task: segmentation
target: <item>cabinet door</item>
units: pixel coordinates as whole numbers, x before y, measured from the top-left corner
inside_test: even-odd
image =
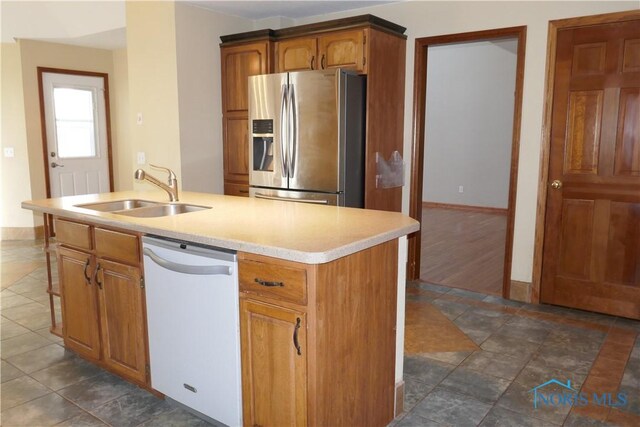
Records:
[[[224,118],[224,163],[225,165],[224,178],[233,182],[248,183],[249,169],[249,156],[248,149],[249,145],[248,136],[248,120],[245,116],[237,117],[233,116]]]
[[[58,267],[62,298],[63,330],[64,341],[66,346],[81,355],[96,360],[100,358],[100,334],[97,303],[96,286],[90,279],[94,268],[91,255],[61,247],[58,250]]]
[[[299,38],[282,41],[276,44],[277,54],[277,72],[283,72],[309,70],[318,69],[317,58],[317,39],[315,38]]]
[[[146,381],[145,317],[143,303],[143,292],[141,286],[141,274],[139,268],[128,266],[98,258],[96,267],[98,272],[95,283],[100,287],[99,294],[102,335],[103,359],[107,366],[122,375],[142,382]]]
[[[306,426],[307,416],[306,366],[307,362],[306,333],[306,319],[304,313],[294,311],[242,298],[240,307],[241,313],[242,378],[243,386],[243,417],[245,426],[267,425],[282,426]]]
[[[269,60],[268,56],[269,50],[269,42],[260,42],[245,45],[226,47],[221,47],[223,103],[223,112],[243,111],[247,111],[248,107],[248,77],[252,75],[264,74],[268,73],[268,68]]]
[[[320,65],[322,69],[335,68],[347,68],[355,70],[361,73],[366,73],[365,46],[366,35],[366,30],[360,29],[356,30],[343,31],[326,34],[318,37],[318,44],[320,60]]]

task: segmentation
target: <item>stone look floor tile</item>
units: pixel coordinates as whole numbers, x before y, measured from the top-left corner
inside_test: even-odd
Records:
[[[499,330],[498,333],[504,336],[508,336],[534,343],[539,344],[543,343],[547,338],[550,332],[547,328],[543,327],[527,326],[516,324],[508,324],[503,325]]]
[[[622,378],[621,387],[624,388],[629,388],[635,390],[640,395],[640,359],[636,359],[632,358],[628,362]]]
[[[44,396],[8,410],[2,412],[2,422],[4,427],[18,426],[39,427],[52,426],[83,413],[81,409],[74,405],[55,393],[51,393]]]
[[[540,346],[540,344],[528,342],[514,337],[499,334],[496,333],[482,343],[481,348],[484,350],[496,353],[500,353],[522,358],[527,357],[535,353]]]
[[[82,408],[89,411],[124,395],[132,392],[136,390],[135,386],[116,376],[106,372],[69,386],[58,391],[58,393]]]
[[[497,377],[509,380],[513,380],[521,371],[528,361],[528,358],[520,358],[503,354],[486,351],[477,351],[466,359],[461,366],[472,370],[485,373]]]
[[[470,395],[479,400],[489,403],[495,403],[509,385],[510,381],[459,367],[450,374],[440,383],[438,387],[444,389],[460,394]]]
[[[406,375],[404,379],[404,410],[407,411],[411,409],[429,393],[436,385],[431,384],[427,384],[420,381],[410,376]]]
[[[34,332],[43,337],[55,343],[62,344],[63,344],[63,338],[60,337],[51,333],[50,330],[50,326],[47,326],[47,327],[40,329],[34,331]]]
[[[436,361],[414,356],[406,356],[404,360],[404,370],[405,376],[409,376],[425,384],[432,385],[434,386],[443,380],[456,367],[452,365]]]
[[[420,354],[420,357],[426,358],[446,363],[452,365],[459,365],[469,357],[473,352],[462,351],[464,352],[440,352],[428,353]]]
[[[51,392],[48,388],[27,376],[22,376],[15,379],[2,383],[0,387],[1,391],[1,409],[3,412],[8,409],[12,408]]]
[[[444,425],[433,421],[429,420],[413,412],[408,414],[401,419],[395,424],[392,426],[401,427],[438,427]]]
[[[103,371],[96,366],[88,362],[77,357],[72,357],[49,367],[32,373],[31,376],[48,387],[54,390],[58,390],[68,386],[79,382],[97,375]]]
[[[491,409],[492,405],[477,400],[471,397],[462,395],[438,388],[435,388],[426,398],[416,405],[414,410],[415,414],[433,421],[460,427],[473,426],[477,426]]]
[[[199,418],[185,410],[180,408],[177,408],[162,414],[147,421],[140,425],[140,427],[205,427],[209,426],[224,427],[224,424],[217,423],[217,424],[210,423]]]
[[[442,299],[435,299],[430,303],[439,308],[440,312],[451,320],[456,320],[454,319],[471,308],[468,305],[446,300]]]
[[[11,357],[5,359],[21,370],[26,373],[31,373],[48,367],[72,357],[73,357],[73,353],[64,349],[61,345],[55,344],[52,344]]]
[[[26,374],[18,369],[18,368],[3,360],[1,362],[0,368],[1,384],[6,382],[25,375]]]
[[[91,411],[92,414],[110,425],[121,427],[131,427],[136,426],[157,416],[163,413],[171,411],[173,408],[166,402],[141,389],[136,390]]]
[[[451,295],[458,296],[470,299],[481,301],[486,298],[486,294],[476,292],[457,288],[451,288],[447,295]]]
[[[34,301],[22,295],[18,294],[13,294],[15,295],[7,296],[3,295],[0,299],[0,307],[3,311],[10,308],[19,306],[30,303]]]
[[[551,406],[534,408],[534,395],[530,388],[522,385],[516,382],[513,382],[498,401],[496,405],[532,418],[536,418],[556,424],[561,425],[566,417],[571,408],[570,406]],[[544,391],[550,393],[555,389],[549,388]]]
[[[1,341],[11,338],[28,333],[30,330],[19,324],[12,321],[8,319],[3,318],[2,324],[0,326],[2,334]]]
[[[521,302],[517,301],[509,300],[491,295],[490,296],[486,296],[482,301],[484,302],[501,305],[510,307],[514,307],[518,308],[524,306],[525,304]]]
[[[613,426],[613,425],[604,421],[599,420],[576,414],[572,411],[566,419],[562,427],[604,427]]]
[[[10,338],[1,341],[0,345],[1,345],[2,358],[6,359],[12,356],[27,352],[28,351],[43,347],[51,344],[50,341],[32,332],[29,332]]]
[[[551,379],[555,379],[564,383],[568,380],[570,380],[573,388],[578,389],[582,386],[587,376],[587,374],[583,372],[578,372],[561,369],[556,369],[536,360],[528,363],[522,370],[514,381],[526,387],[532,388]]]
[[[56,425],[56,427],[98,427],[109,426],[97,418],[88,413],[83,413]]]
[[[553,424],[549,422],[533,418],[495,405],[489,412],[480,425],[480,427],[551,427],[560,426],[560,424]]]

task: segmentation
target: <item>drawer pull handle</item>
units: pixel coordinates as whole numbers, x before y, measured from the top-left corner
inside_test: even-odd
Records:
[[[89,275],[87,273],[88,268],[90,264],[90,259],[87,259],[84,268],[84,276],[86,284],[86,285],[90,285],[91,283],[91,279]]]
[[[282,282],[271,281],[267,281],[257,278],[255,278],[255,282],[263,286],[268,287],[284,287],[284,283]]]
[[[184,383],[183,385],[185,389],[186,389],[194,393],[197,393],[197,389],[194,387],[188,384]]]
[[[301,355],[301,348],[298,341],[298,332],[300,328],[301,324],[301,320],[300,318],[296,318],[296,324],[294,328],[293,338],[293,342],[296,349],[298,355]]]
[[[99,262],[94,273],[94,281],[98,286],[101,290],[103,287],[103,286],[102,282],[99,281],[98,276],[101,266]]]

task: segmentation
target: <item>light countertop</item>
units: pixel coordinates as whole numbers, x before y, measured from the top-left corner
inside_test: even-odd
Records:
[[[105,212],[99,212],[75,206],[81,204],[129,199],[169,202],[166,192],[142,192],[129,191],[65,197],[22,202],[22,207],[34,211],[127,230],[166,237],[311,264],[325,263],[336,259],[419,230],[419,222],[401,213],[265,200],[250,198],[188,192],[180,192],[180,202],[213,207],[209,209],[170,216],[150,218],[140,218]]]

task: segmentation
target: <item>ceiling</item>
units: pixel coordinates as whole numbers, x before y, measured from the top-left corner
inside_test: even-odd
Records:
[[[364,0],[350,1],[338,1],[334,0],[314,1],[273,1],[265,0],[261,1],[249,0],[241,0],[229,1],[213,0],[205,1],[202,0],[198,1],[187,1],[190,3],[210,10],[255,20],[273,17],[283,17],[296,19],[336,12],[358,9],[388,3],[398,2],[400,0],[378,0],[368,1]]]
[[[126,8],[124,0],[66,0],[32,1],[0,0],[1,35],[3,43],[9,43],[19,38],[30,39],[106,49],[118,49],[126,46]],[[277,17],[296,19],[396,2],[405,0],[364,0],[339,1],[335,0],[313,1],[302,0],[272,1],[238,0],[232,1],[210,0],[175,0],[185,2],[208,10],[253,20]]]

